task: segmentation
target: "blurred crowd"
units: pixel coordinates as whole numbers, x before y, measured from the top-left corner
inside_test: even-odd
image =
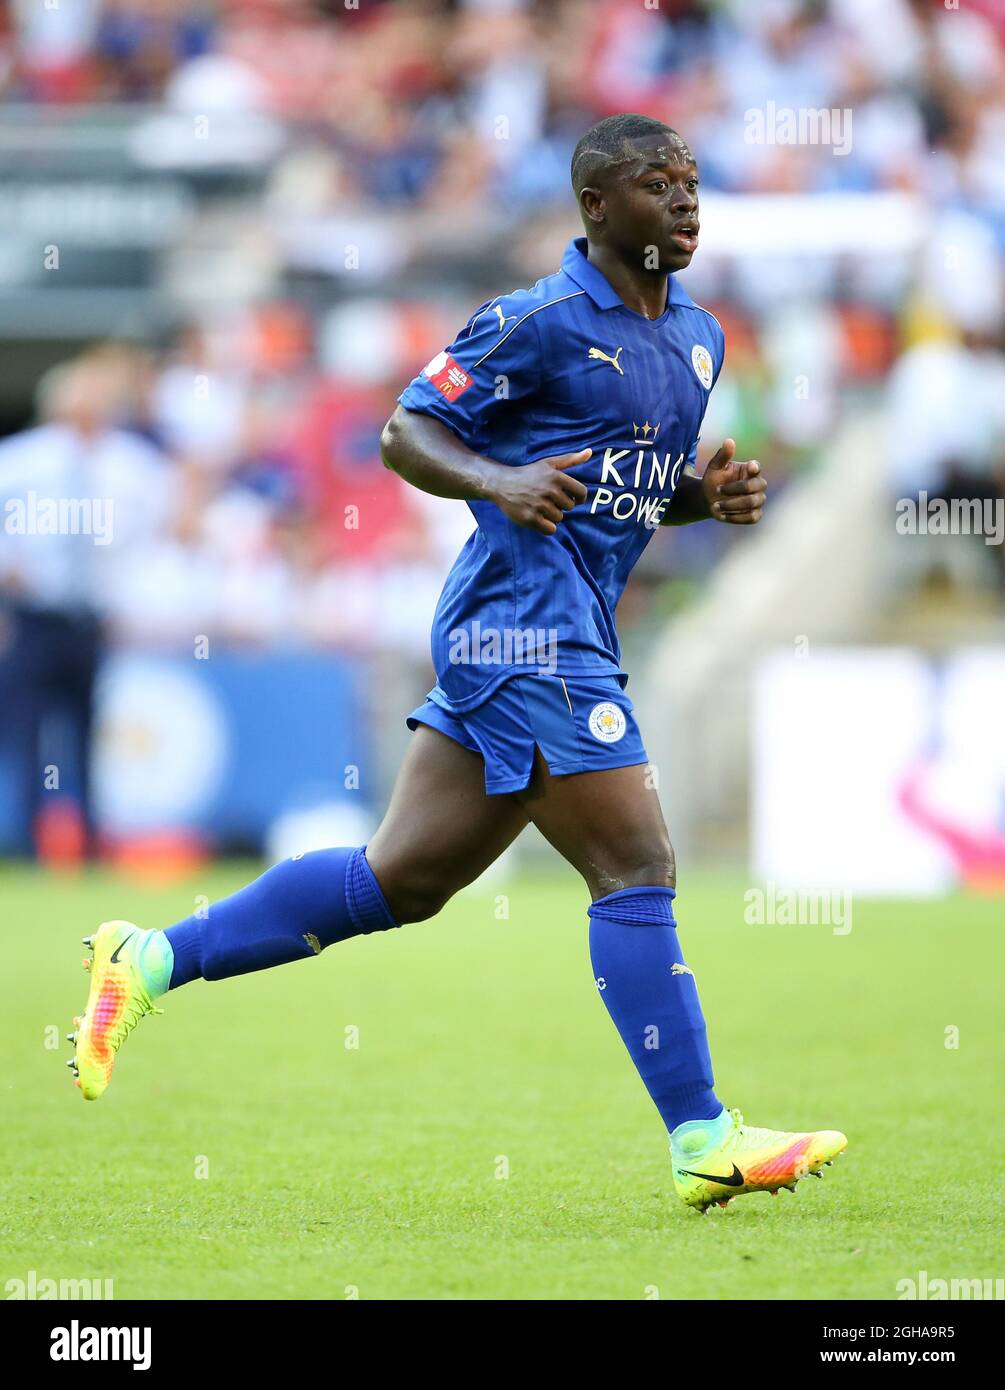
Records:
[[[466,507],[421,497],[380,466],[374,442],[393,405],[393,394],[321,377],[314,371],[296,323],[279,323],[273,309],[252,322],[233,323],[233,336],[192,327],[163,355],[120,342],[100,345],[50,370],[38,386],[39,423],[0,442],[0,493],[9,503],[0,535],[0,589],[52,610],[88,606],[102,614],[109,635],[154,646],[190,648],[200,635],[235,644],[317,645],[367,652],[381,645],[418,656],[428,651],[428,623],[441,577],[470,527]],[[46,535],[42,511],[50,498],[95,499],[95,515],[81,508],[78,525]],[[256,345],[269,356],[269,334],[287,336],[283,368],[245,357]],[[13,499],[28,499],[28,509],[13,510]]]
[[[698,155],[705,194],[904,194],[926,225],[920,240],[894,255],[875,251],[881,214],[865,210],[853,246],[764,240],[701,250],[686,284],[726,327],[727,365],[711,404],[702,443],[709,454],[727,432],[764,463],[775,487],[814,462],[849,410],[889,390],[891,489],[1000,489],[1005,455],[1002,268],[1005,233],[1005,6],[992,0],[722,0],[554,0],[553,4],[498,0],[204,0],[84,0],[54,6],[15,0],[0,17],[0,89],[10,104],[136,106],[136,161],[178,171],[211,159],[259,162],[262,193],[211,215],[163,259],[160,275],[185,317],[171,341],[90,346],[41,382],[36,426],[0,444],[0,484],[24,484],[40,456],[87,460],[118,505],[118,542],[43,576],[22,545],[0,535],[0,585],[52,603],[59,585],[83,590],[114,629],[148,643],[183,643],[208,630],[237,641],[425,651],[426,626],[442,576],[470,525],[465,507],[422,498],[382,469],[376,439],[399,389],[489,295],[549,272],[578,225],[567,179],[571,146],[591,121],[616,110],[641,110],[679,126]],[[641,584],[697,583],[732,539],[725,527],[676,532],[646,553]],[[848,146],[750,136],[749,114],[812,109],[851,112]],[[237,124],[238,142],[213,141],[228,121]],[[208,140],[192,142],[192,121],[208,120]]]
[[[332,200],[446,208],[510,212],[566,196],[569,148],[591,119],[609,112],[638,109],[683,127],[701,158],[705,186],[731,190],[820,191],[833,188],[930,190],[928,151],[938,151],[942,180],[998,218],[1005,214],[1005,179],[998,154],[1003,117],[1002,58],[1005,12],[999,0],[677,0],[294,0],[85,0],[57,5],[15,0],[0,13],[0,89],[8,102],[151,103],[203,113],[256,111],[313,131],[332,156]],[[747,112],[771,102],[778,108],[854,108],[856,131],[851,151],[836,160],[817,145],[765,145],[757,149],[735,135]]]

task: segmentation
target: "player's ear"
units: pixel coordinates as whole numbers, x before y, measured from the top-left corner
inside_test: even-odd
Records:
[[[581,190],[579,197],[580,205],[584,218],[596,224],[602,223],[606,216],[606,203],[601,190],[586,187]]]

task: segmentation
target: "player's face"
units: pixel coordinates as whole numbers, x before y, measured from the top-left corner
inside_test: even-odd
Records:
[[[638,159],[618,168],[605,197],[609,237],[627,257],[638,256],[648,268],[676,272],[688,266],[698,245],[698,171],[692,155],[682,141],[656,136],[638,145]],[[658,255],[658,266],[651,265],[653,247]]]

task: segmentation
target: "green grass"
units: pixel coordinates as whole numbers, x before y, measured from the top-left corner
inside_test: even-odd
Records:
[[[164,1017],[145,1020],[127,1044],[110,1091],[98,1104],[83,1104],[64,1065],[70,1046],[46,1047],[47,1026],[64,1035],[87,994],[78,938],[108,915],[161,925],[191,912],[196,893],[220,897],[253,873],[251,866],[230,864],[163,892],[103,873],[68,879],[0,869],[2,1091],[0,1284],[12,1277],[113,1278],[116,1298],[345,1298],[355,1288],[361,1298],[641,1299],[646,1298],[894,1298],[901,1277],[1001,1277],[1002,1184],[1001,1027],[1005,943],[1000,902],[960,897],[941,903],[855,903],[853,931],[837,937],[825,926],[745,926],[740,878],[696,877],[683,883],[677,907],[686,951],[702,990],[721,1095],[760,1125],[845,1128],[850,1149],[821,1182],[804,1179],[795,1195],[746,1197],[700,1218],[674,1198],[662,1128],[595,991],[588,955],[584,892],[571,872],[466,891],[434,922],[333,947],[320,960],[170,994]],[[495,892],[509,891],[509,921],[495,919]],[[946,1027],[959,1027],[959,1049],[945,1047]],[[344,1046],[348,1026],[359,1028],[359,1049]]]

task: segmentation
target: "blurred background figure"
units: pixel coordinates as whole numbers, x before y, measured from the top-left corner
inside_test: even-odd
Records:
[[[105,620],[116,589],[127,580],[135,558],[168,522],[171,481],[160,453],[136,433],[116,427],[121,382],[114,359],[97,354],[49,370],[38,390],[39,424],[0,441],[0,495],[4,503],[4,525],[0,533],[0,695],[2,743],[13,772],[15,848],[30,852],[34,840],[70,854],[83,852],[93,843],[90,772],[95,682],[104,650]],[[52,792],[42,818],[43,790]]]
[[[640,110],[679,126],[698,156],[703,180],[703,242],[685,286],[723,322],[728,355],[705,422],[699,466],[728,434],[763,464],[773,493],[772,515],[753,542],[716,526],[677,529],[653,540],[622,602],[618,624],[676,844],[683,852],[751,860],[761,873],[833,883],[859,862],[872,889],[941,888],[977,872],[990,883],[1005,828],[1005,753],[984,728],[979,752],[964,737],[975,683],[986,699],[1003,657],[1003,545],[994,523],[1005,503],[1005,164],[1005,11],[997,0],[767,0],[663,0],[657,9],[626,0],[206,0],[95,0],[53,8],[16,0],[0,18],[0,290],[6,369],[0,384],[0,595],[0,853],[46,852],[45,809],[76,817],[104,855],[181,842],[207,850],[276,850],[294,826],[304,845],[348,840],[378,814],[407,738],[402,716],[429,688],[428,625],[443,576],[472,523],[465,505],[422,497],[382,468],[376,440],[399,390],[485,299],[550,272],[577,226],[568,161],[581,130],[614,110]],[[110,538],[16,529],[29,497],[92,501],[115,518]],[[819,740],[822,700],[833,716],[829,761],[806,761]],[[977,836],[988,853],[960,857],[961,835]]]

